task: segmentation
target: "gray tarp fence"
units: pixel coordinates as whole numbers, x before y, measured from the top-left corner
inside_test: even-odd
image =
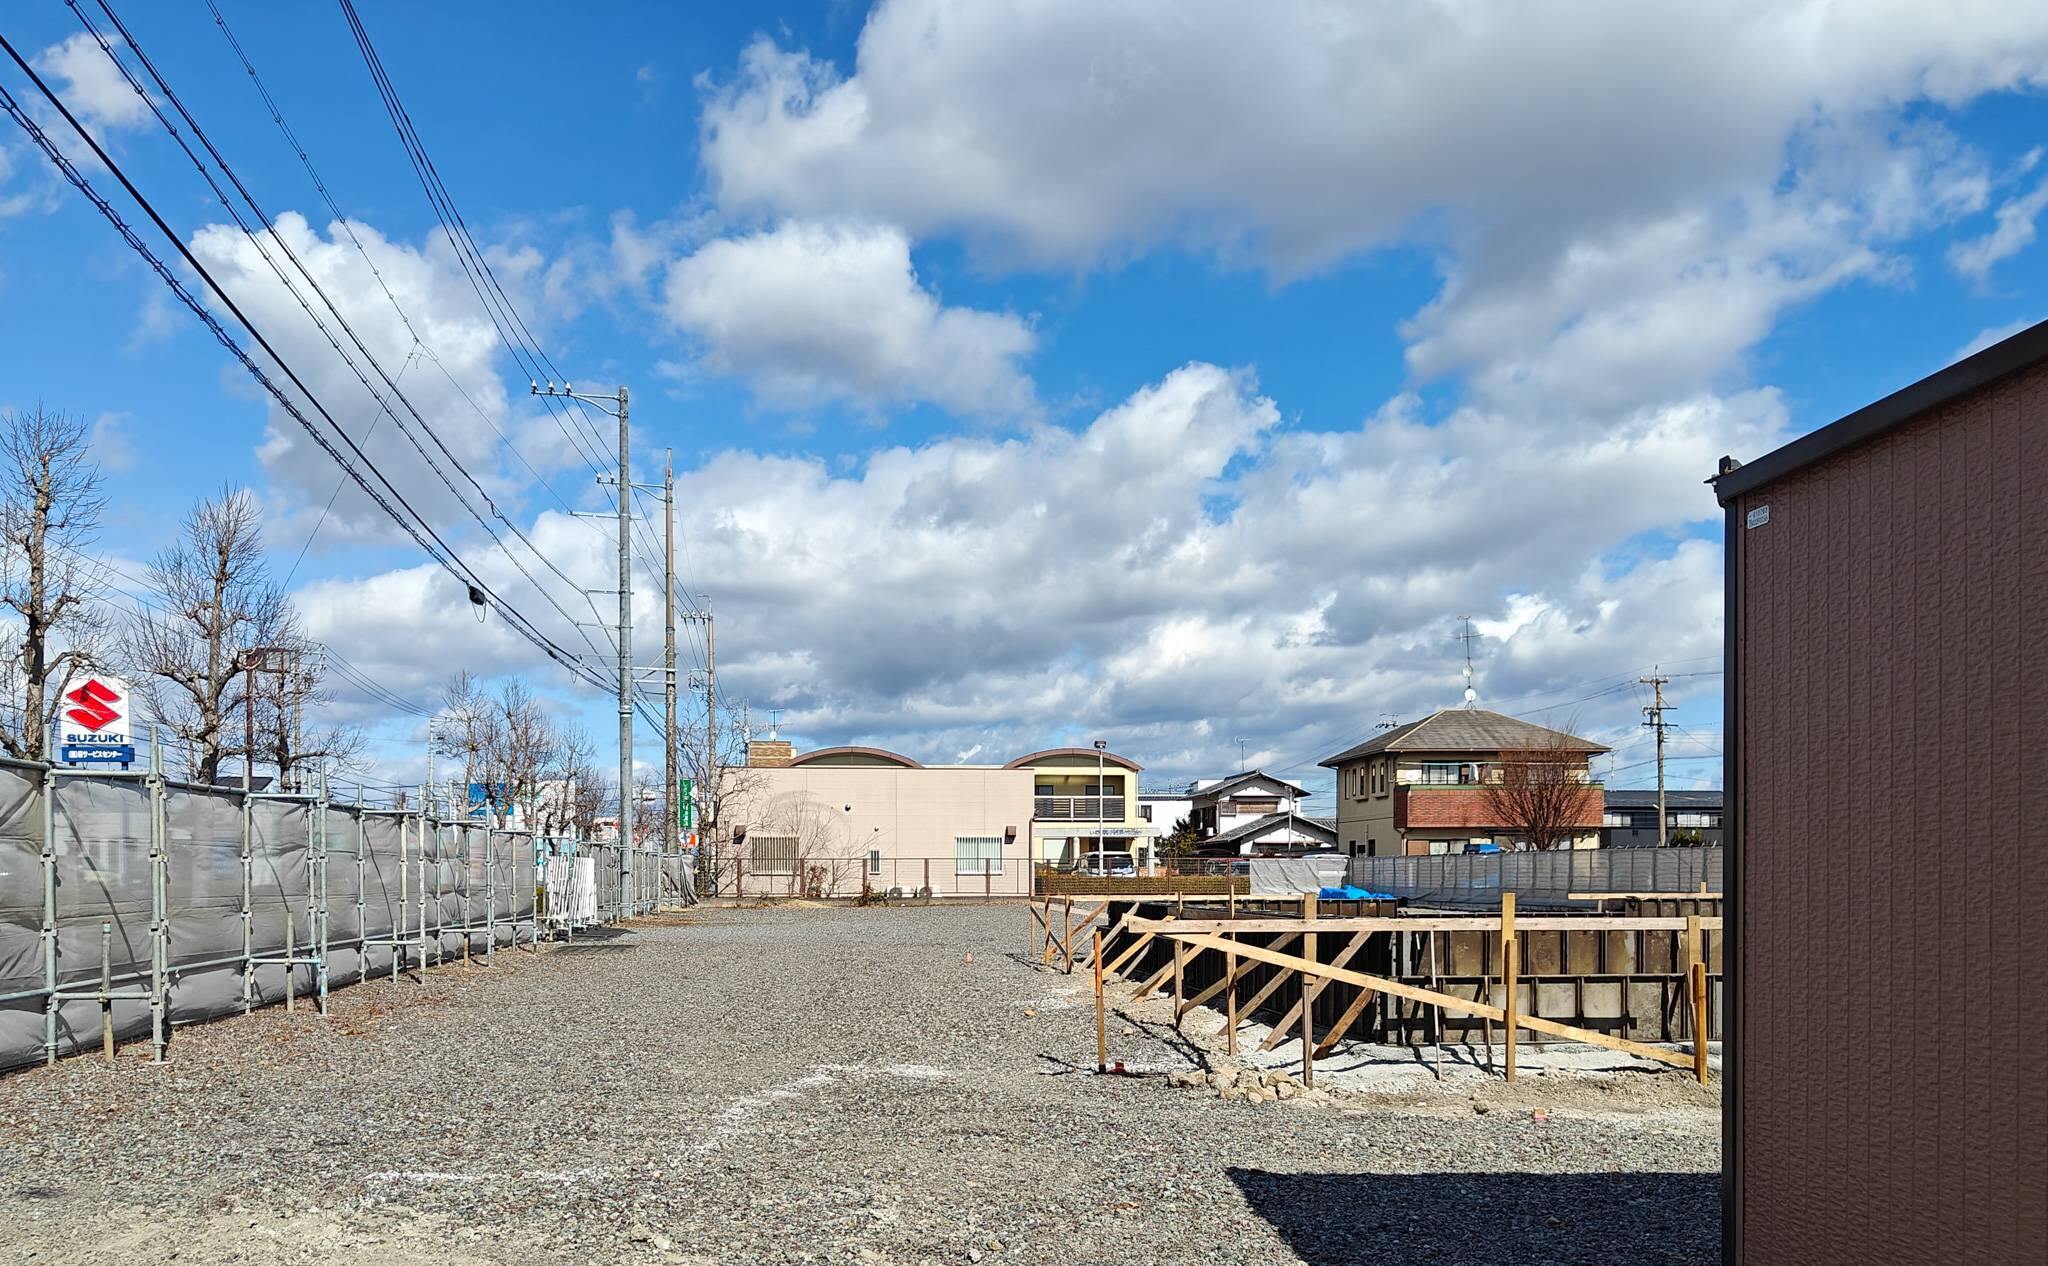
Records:
[[[530,834],[464,822],[440,823],[412,811],[334,804],[314,795],[251,794],[232,788],[185,785],[143,774],[78,771],[0,760],[0,1070],[97,1047],[103,1032],[102,982],[112,987],[112,1028],[121,1041],[151,1038],[161,1008],[162,1032],[284,1000],[287,991],[316,1004],[327,990],[398,969],[534,942],[537,853]]]
[[[1521,905],[1570,905],[1569,893],[1697,893],[1703,880],[1711,893],[1722,892],[1722,848],[1602,849],[1396,857],[1351,857],[1350,882],[1362,888],[1430,905],[1498,905],[1503,890],[1512,890]]]

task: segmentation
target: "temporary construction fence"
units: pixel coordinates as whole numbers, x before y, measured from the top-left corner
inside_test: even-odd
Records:
[[[1498,906],[1502,893],[1513,892],[1524,906],[1567,906],[1587,894],[1689,894],[1722,892],[1722,848],[1699,848],[1554,850],[1427,856],[1358,856],[1350,859],[1350,881],[1361,888],[1423,904],[1443,906]]]
[[[173,1028],[302,998],[324,1012],[329,990],[353,982],[534,943],[541,854],[580,853],[595,861],[593,914],[616,919],[690,897],[688,866],[648,848],[632,849],[635,900],[625,908],[620,845],[550,840],[410,807],[336,803],[327,794],[254,791],[170,781],[155,764],[146,773],[85,770],[0,759],[0,1071],[147,1036],[161,1061]]]

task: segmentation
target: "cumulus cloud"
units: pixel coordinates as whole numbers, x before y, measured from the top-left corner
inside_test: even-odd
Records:
[[[499,372],[502,344],[451,256],[437,243],[419,249],[387,238],[369,224],[353,223],[360,254],[337,223],[323,233],[294,211],[276,217],[276,232],[439,439],[428,437],[397,397],[358,354],[350,339],[273,241],[263,243],[294,286],[280,281],[253,240],[232,225],[210,225],[193,234],[190,247],[403,497],[437,526],[472,522],[443,476],[481,509],[483,496],[515,498],[533,483],[526,462],[542,473],[578,458],[570,446],[533,443],[539,408],[516,414]],[[390,535],[390,521],[281,407],[271,404],[269,432],[257,451],[276,494],[288,507],[317,514],[340,484],[341,489],[320,533],[326,542]],[[332,337],[362,365],[370,386],[357,377],[301,306],[301,297],[323,318]],[[501,433],[522,441],[518,457],[503,444]],[[303,400],[300,407],[317,427],[326,425]],[[459,463],[484,490],[479,494],[456,468]]]
[[[1936,7],[1901,0],[1844,11],[1818,0],[1691,5],[1456,6],[1424,0],[1369,6],[1322,0],[1261,4],[960,4],[942,0],[883,0],[864,25],[852,73],[763,37],[746,50],[735,76],[710,90],[702,120],[703,158],[722,206],[794,214],[865,212],[918,233],[960,231],[1033,260],[1086,264],[1118,249],[1176,240],[1245,255],[1288,273],[1390,240],[1441,214],[1447,231],[1492,226],[1561,242],[1575,225],[1651,222],[1684,207],[1771,187],[1792,141],[1920,97],[1953,104],[1989,90],[2040,82],[2048,62],[2048,13],[1991,0]]]
[[[1411,716],[1455,701],[1461,684],[1449,620],[1465,612],[1494,622],[1481,673],[1485,699],[1498,701],[1700,653],[1718,646],[1718,547],[1683,541],[1630,564],[1611,557],[1617,538],[1661,539],[1719,515],[1699,480],[1726,447],[1753,452],[1782,438],[1786,418],[1774,393],[1707,397],[1640,413],[1597,437],[1470,408],[1431,423],[1405,400],[1347,432],[1291,432],[1248,373],[1191,363],[1073,430],[1036,426],[1020,437],[954,436],[878,452],[849,472],[815,459],[727,450],[679,479],[680,528],[689,544],[690,586],[717,596],[722,690],[785,711],[785,728],[814,742],[873,741],[941,761],[976,746],[1001,753],[1067,737],[1105,736],[1165,774],[1225,767],[1241,734],[1267,760],[1311,765],[1389,709]],[[428,679],[476,633],[453,586],[410,572],[324,586],[310,622],[322,636],[341,629],[395,674]],[[612,545],[577,519],[544,515],[535,537],[575,575],[603,577]],[[542,667],[533,653],[485,639],[476,654]],[[658,623],[655,588],[645,586],[635,619]],[[1632,724],[1632,700],[1588,723]]]
[[[907,236],[892,226],[788,221],[761,233],[712,241],[670,267],[663,292],[667,318],[702,344],[704,364],[714,372],[747,377],[762,400],[783,407],[843,398],[867,404],[930,403],[957,414],[1015,416],[1034,410],[1034,390],[1019,364],[1036,343],[1030,324],[1014,315],[947,306],[915,276]]]
[[[38,69],[60,81],[56,87],[68,106],[86,123],[101,128],[121,128],[139,126],[150,120],[149,104],[129,84],[92,35],[82,32],[42,51],[34,60]],[[107,38],[117,51],[125,45],[117,36]]]

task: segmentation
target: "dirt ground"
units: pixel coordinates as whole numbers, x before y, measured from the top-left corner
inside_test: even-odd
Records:
[[[1718,1095],[1678,1074],[1585,1054],[1536,1052],[1513,1088],[1488,1074],[1482,1052],[1341,1051],[1318,1066],[1328,1102],[1245,1103],[1169,1083],[1169,1073],[1226,1069],[1215,1017],[1194,1012],[1177,1030],[1159,1001],[1120,1006],[1110,1021],[1110,1051],[1133,1075],[1095,1076],[1092,994],[1085,977],[1048,973],[1027,958],[1028,916],[1020,906],[706,910],[527,954],[339,991],[328,1020],[276,1010],[178,1032],[166,1067],[126,1053],[115,1067],[81,1059],[0,1079],[0,1262],[81,1263],[898,1262],[1331,1263],[1361,1261],[1717,1262]],[[1298,1062],[1299,1045],[1281,1043],[1260,1066]]]

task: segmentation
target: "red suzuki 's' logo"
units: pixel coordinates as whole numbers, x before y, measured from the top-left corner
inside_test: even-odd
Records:
[[[120,715],[110,704],[119,700],[120,696],[113,690],[94,678],[76,689],[67,693],[65,698],[78,706],[66,711],[66,718],[95,733],[119,719]]]

